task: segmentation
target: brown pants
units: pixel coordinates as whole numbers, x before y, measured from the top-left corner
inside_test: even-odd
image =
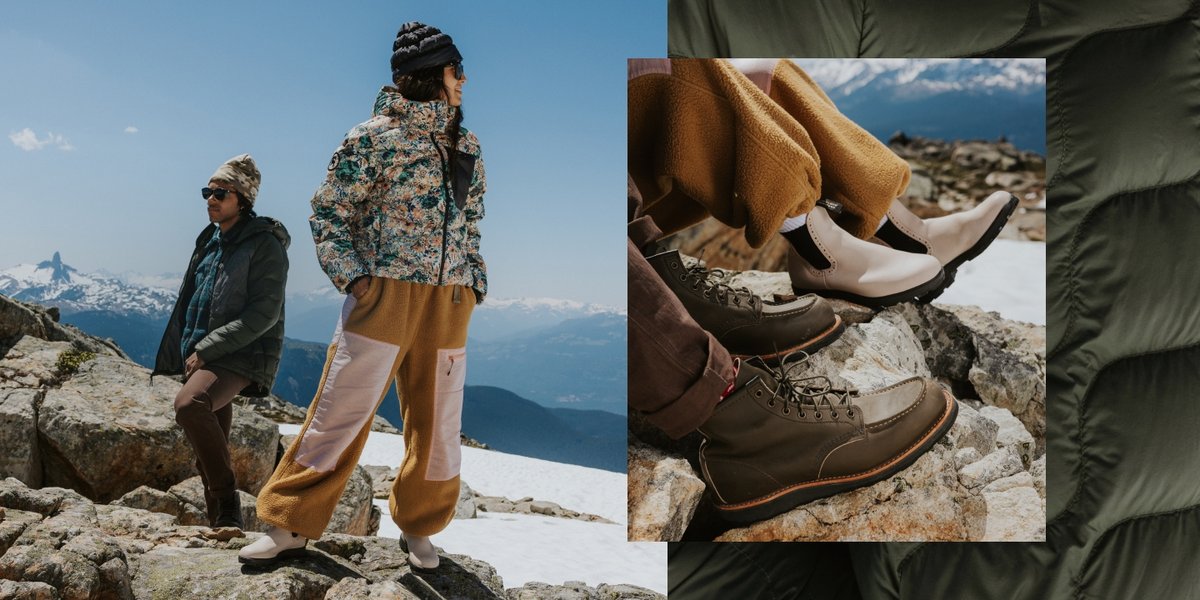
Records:
[[[174,405],[177,423],[182,427],[197,456],[196,466],[202,478],[210,521],[216,508],[212,499],[236,490],[236,478],[232,465],[228,444],[232,418],[232,399],[251,382],[245,377],[216,367],[204,367],[192,374],[185,383],[175,398]]]
[[[721,395],[733,379],[733,362],[728,352],[707,332],[697,324],[643,256],[642,248],[662,237],[662,233],[650,218],[640,213],[641,199],[631,179],[629,180],[629,199],[632,218],[628,228],[628,319],[629,349],[628,353],[629,405],[646,416],[649,421],[672,437],[681,437],[707,420]]]
[[[842,203],[846,209],[838,223],[855,236],[871,237],[894,198],[905,191],[910,177],[908,164],[858,125],[840,113],[825,93],[807,74],[788,59],[732,63],[719,59],[629,60],[628,105],[628,164],[630,173],[644,197],[644,210],[668,235],[713,216],[730,227],[743,228],[749,245],[760,248],[777,232],[784,219],[808,213],[822,196]]]
[[[393,521],[406,533],[426,537],[444,529],[452,519],[459,494],[460,437],[461,413],[466,367],[466,338],[469,318],[476,301],[472,289],[461,286],[435,286],[373,276],[368,290],[361,299],[347,298],[334,342],[329,348],[324,373],[301,430],[258,497],[257,514],[261,521],[315,539],[321,536],[354,469],[370,432],[373,414],[394,379],[401,399],[405,453],[388,502]]]

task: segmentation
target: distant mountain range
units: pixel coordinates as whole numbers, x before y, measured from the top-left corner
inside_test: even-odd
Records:
[[[938,139],[976,139],[995,140],[1002,136],[1019,148],[1045,155],[1045,93],[1046,77],[1044,61],[1024,59],[795,59],[797,63],[822,87],[842,112],[876,137],[885,141],[896,131]]]
[[[505,300],[488,299],[472,316],[467,401],[478,416],[464,416],[464,432],[501,450],[552,460],[561,460],[623,472],[625,463],[625,319],[623,311],[568,301],[545,299]],[[126,283],[110,276],[81,273],[63,262],[57,252],[51,260],[34,265],[21,265],[0,271],[0,294],[61,309],[62,320],[96,336],[112,338],[137,362],[151,368],[176,292]],[[288,300],[287,333],[280,367],[273,393],[294,404],[307,408],[317,388],[337,311],[332,303],[345,299],[334,291]],[[310,318],[325,331],[319,343],[291,338],[303,322],[294,315],[298,307],[316,316]],[[398,400],[392,388],[380,408],[380,415],[399,426]]]
[[[148,317],[164,315],[171,310],[177,291],[127,284],[115,278],[82,273],[62,262],[60,254],[56,251],[51,259],[34,265],[19,265],[0,271],[0,293],[15,299],[58,307],[63,315],[88,311],[106,311],[122,315],[138,315]]]
[[[597,315],[624,316],[626,311],[611,307],[568,300],[545,298],[508,299],[488,297],[472,314],[469,335],[470,340],[494,341],[573,319]],[[331,286],[289,296],[287,332],[289,337],[328,344],[345,297]]]

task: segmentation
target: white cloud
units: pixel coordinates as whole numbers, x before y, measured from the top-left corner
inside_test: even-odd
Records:
[[[135,134],[139,132],[138,128],[134,126],[127,126],[124,130],[125,133],[131,134]]]
[[[25,127],[22,131],[10,134],[9,139],[19,148],[26,151],[30,151],[40,149],[44,144],[40,143],[33,131]]]
[[[47,146],[53,146],[63,151],[70,151],[76,149],[65,137],[60,134],[48,133],[45,138],[39,138],[35,132],[29,128],[24,128],[23,130],[10,134],[9,138],[15,146],[25,151],[32,151],[39,150]]]

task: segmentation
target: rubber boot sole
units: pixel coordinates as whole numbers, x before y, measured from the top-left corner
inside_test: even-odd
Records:
[[[933,292],[946,287],[945,280],[945,273],[944,269],[933,278],[917,286],[903,291],[880,297],[867,297],[839,290],[825,289],[806,289],[793,287],[793,291],[798,295],[811,293],[828,298],[837,298],[872,308],[885,308],[899,303],[921,301],[925,297]]]
[[[957,401],[947,392],[943,390],[947,406],[940,419],[915,443],[906,451],[866,472],[824,480],[797,484],[760,498],[736,504],[725,504],[713,502],[718,514],[727,522],[738,524],[748,524],[769,518],[818,499],[870,485],[888,478],[911,465],[948,432],[955,421],[958,411]]]
[[[255,566],[269,565],[284,559],[307,556],[307,542],[303,547],[283,550],[274,556],[266,558],[249,558],[238,556],[239,563]]]
[[[840,316],[835,315],[835,321],[833,325],[813,338],[799,345],[767,355],[758,355],[731,353],[736,358],[748,359],[756,356],[769,365],[778,365],[780,360],[790,354],[798,352],[804,352],[809,355],[835,342],[845,332],[845,324]]]
[[[966,262],[975,258],[983,252],[997,237],[1009,220],[1019,204],[1018,198],[1010,194],[1010,200],[985,232],[973,246],[943,266],[943,270],[946,276],[944,282],[938,287],[920,298],[919,302],[930,303],[944,292],[955,280],[957,270]]]

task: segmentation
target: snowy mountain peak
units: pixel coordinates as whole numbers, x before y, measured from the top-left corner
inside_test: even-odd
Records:
[[[167,289],[129,285],[115,278],[97,274],[83,273],[63,261],[59,252],[55,252],[52,258],[34,265],[22,264],[0,271],[0,293],[13,298],[57,307],[65,314],[95,310],[116,312],[122,314],[140,314],[150,316],[164,315],[173,307],[175,293]]]
[[[985,94],[1000,90],[1019,93],[1030,93],[1044,88],[1046,83],[1045,63],[1041,60],[1021,59],[837,59],[796,59],[796,63],[804,69],[832,98],[845,97],[865,89],[890,90],[895,96],[909,99],[951,91],[972,91]]]
[[[581,302],[572,300],[549,298],[488,298],[484,304],[480,305],[479,310],[497,310],[516,311],[528,313],[541,313],[546,312],[570,314],[574,316],[588,316],[598,314],[625,314],[625,310],[608,306]]]
[[[70,272],[75,272],[75,269],[65,265],[62,263],[60,253],[56,251],[51,260],[42,262],[37,265],[37,269],[47,269],[51,271],[49,277],[51,282],[60,282],[69,284],[71,280]]]

